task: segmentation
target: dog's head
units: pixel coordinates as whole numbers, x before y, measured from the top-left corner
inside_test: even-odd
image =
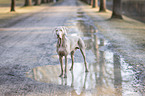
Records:
[[[57,38],[61,38],[66,35],[67,35],[68,29],[66,27],[62,26],[60,27],[55,28],[55,30],[54,30],[57,36]]]

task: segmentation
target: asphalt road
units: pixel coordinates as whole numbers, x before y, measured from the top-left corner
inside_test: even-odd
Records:
[[[37,94],[37,92],[42,94],[44,90],[47,95],[47,93],[51,94],[58,93],[63,90],[63,94],[65,91],[70,89],[63,86],[52,84],[46,84],[38,82],[36,82],[30,79],[25,76],[28,71],[33,68],[37,66],[39,66],[51,64],[58,64],[58,60],[56,63],[53,63],[51,59],[51,55],[56,55],[55,48],[56,50],[55,46],[56,40],[54,32],[53,34],[53,29],[58,26],[64,26],[66,21],[70,18],[75,15],[76,11],[75,11],[77,7],[75,7],[76,5],[75,0],[65,0],[68,2],[60,2],[54,5],[50,8],[50,7],[43,10],[31,16],[11,25],[10,27],[4,28],[0,28],[0,95],[2,96],[25,95],[30,92]],[[56,92],[53,91],[55,90]]]
[[[137,79],[137,74],[133,74],[132,67],[123,60],[123,58],[112,52],[108,49],[109,43],[100,33],[96,33],[97,29],[89,17],[82,11],[79,3],[77,3],[77,0],[65,0],[55,4],[50,7],[46,8],[41,11],[36,13],[15,23],[5,28],[0,28],[0,96],[74,96],[79,95],[86,96],[90,95],[91,96],[123,96],[131,96],[135,95],[139,96],[143,93],[136,88],[140,86]],[[75,57],[75,65],[74,72],[68,72],[68,79],[58,78],[60,68],[58,59],[56,51],[56,41],[57,39],[53,30],[58,26],[65,26],[69,28],[69,32],[68,35],[80,35],[85,42],[86,46],[86,53],[88,65],[90,72],[88,73],[84,73],[83,68],[84,68],[82,54],[78,51],[76,52]],[[69,60],[69,67],[71,62],[68,56]]]

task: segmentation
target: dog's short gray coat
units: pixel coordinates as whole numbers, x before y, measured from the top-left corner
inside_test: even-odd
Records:
[[[78,36],[67,36],[67,31],[69,30],[65,27],[62,26],[60,27],[55,28],[55,31],[58,39],[57,44],[57,52],[59,56],[59,60],[61,65],[61,72],[60,77],[63,76],[63,55],[65,58],[65,69],[64,78],[68,77],[67,76],[67,58],[68,54],[72,53],[71,54],[72,61],[72,65],[70,69],[71,70],[73,70],[74,58],[74,53],[76,49],[80,49],[81,52],[83,56],[84,60],[85,68],[86,68],[86,72],[88,72],[87,64],[86,62],[85,49],[85,45],[82,39]]]

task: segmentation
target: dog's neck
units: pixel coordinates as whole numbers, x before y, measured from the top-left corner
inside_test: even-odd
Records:
[[[65,43],[66,36],[64,36],[66,35],[62,36],[62,38],[59,38],[58,41],[59,47],[63,47]]]

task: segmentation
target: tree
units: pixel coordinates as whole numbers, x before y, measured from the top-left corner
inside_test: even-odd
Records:
[[[98,6],[98,0],[92,0],[92,6],[93,8],[97,8]]]
[[[31,6],[32,4],[32,0],[25,0],[25,2],[24,6]]]
[[[87,0],[89,5],[91,5],[91,1],[93,0]]]
[[[123,19],[122,16],[122,9],[121,5],[122,7],[121,0],[113,0],[113,10],[111,18],[114,18]]]
[[[11,11],[15,11],[15,4],[16,0],[11,0]]]
[[[41,0],[41,3],[46,3],[46,0]]]
[[[106,12],[106,0],[100,0],[100,8],[99,12]]]
[[[47,3],[51,2],[49,1],[51,0],[46,0]]]
[[[41,4],[41,0],[35,0],[35,4],[33,5],[40,5]]]

